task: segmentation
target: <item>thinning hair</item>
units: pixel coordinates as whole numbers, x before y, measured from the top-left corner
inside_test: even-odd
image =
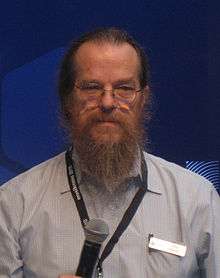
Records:
[[[136,41],[125,31],[120,29],[114,28],[100,28],[93,31],[84,34],[76,40],[72,42],[63,59],[60,70],[58,88],[59,96],[60,98],[61,110],[65,119],[68,120],[68,110],[67,108],[69,96],[70,96],[73,90],[75,83],[77,73],[77,69],[75,59],[74,59],[77,52],[81,45],[87,42],[105,43],[109,43],[115,45],[120,45],[124,43],[128,43],[130,45],[135,49],[138,56],[140,62],[139,79],[140,85],[143,89],[149,82],[149,65],[148,58],[144,51]]]

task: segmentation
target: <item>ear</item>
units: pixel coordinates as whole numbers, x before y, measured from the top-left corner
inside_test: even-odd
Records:
[[[150,89],[148,85],[147,85],[143,88],[141,96],[141,100],[140,104],[141,106],[141,108],[142,110],[146,102],[148,102],[150,93]]]

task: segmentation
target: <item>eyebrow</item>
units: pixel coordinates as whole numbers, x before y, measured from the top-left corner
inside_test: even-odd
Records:
[[[95,79],[91,79],[87,80],[82,80],[78,82],[81,84],[95,83],[100,84],[100,81],[99,81]]]
[[[134,79],[130,78],[126,79],[124,79],[118,80],[113,83],[113,85],[117,85],[128,84],[135,85],[135,83]]]

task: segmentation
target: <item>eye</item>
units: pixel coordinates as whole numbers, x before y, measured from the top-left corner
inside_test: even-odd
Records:
[[[96,84],[84,84],[81,86],[81,90],[88,91],[100,90],[101,89],[100,85]]]
[[[132,101],[135,95],[135,90],[133,86],[124,84],[119,86],[114,90],[115,94],[116,97],[121,100]]]
[[[119,89],[120,90],[129,91],[133,91],[134,89],[132,86],[128,85],[122,85],[118,87],[117,86],[116,90]]]

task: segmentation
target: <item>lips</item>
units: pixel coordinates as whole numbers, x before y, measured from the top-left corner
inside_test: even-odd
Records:
[[[102,125],[111,127],[117,125],[117,122],[113,121],[98,121],[97,123],[98,125]]]

